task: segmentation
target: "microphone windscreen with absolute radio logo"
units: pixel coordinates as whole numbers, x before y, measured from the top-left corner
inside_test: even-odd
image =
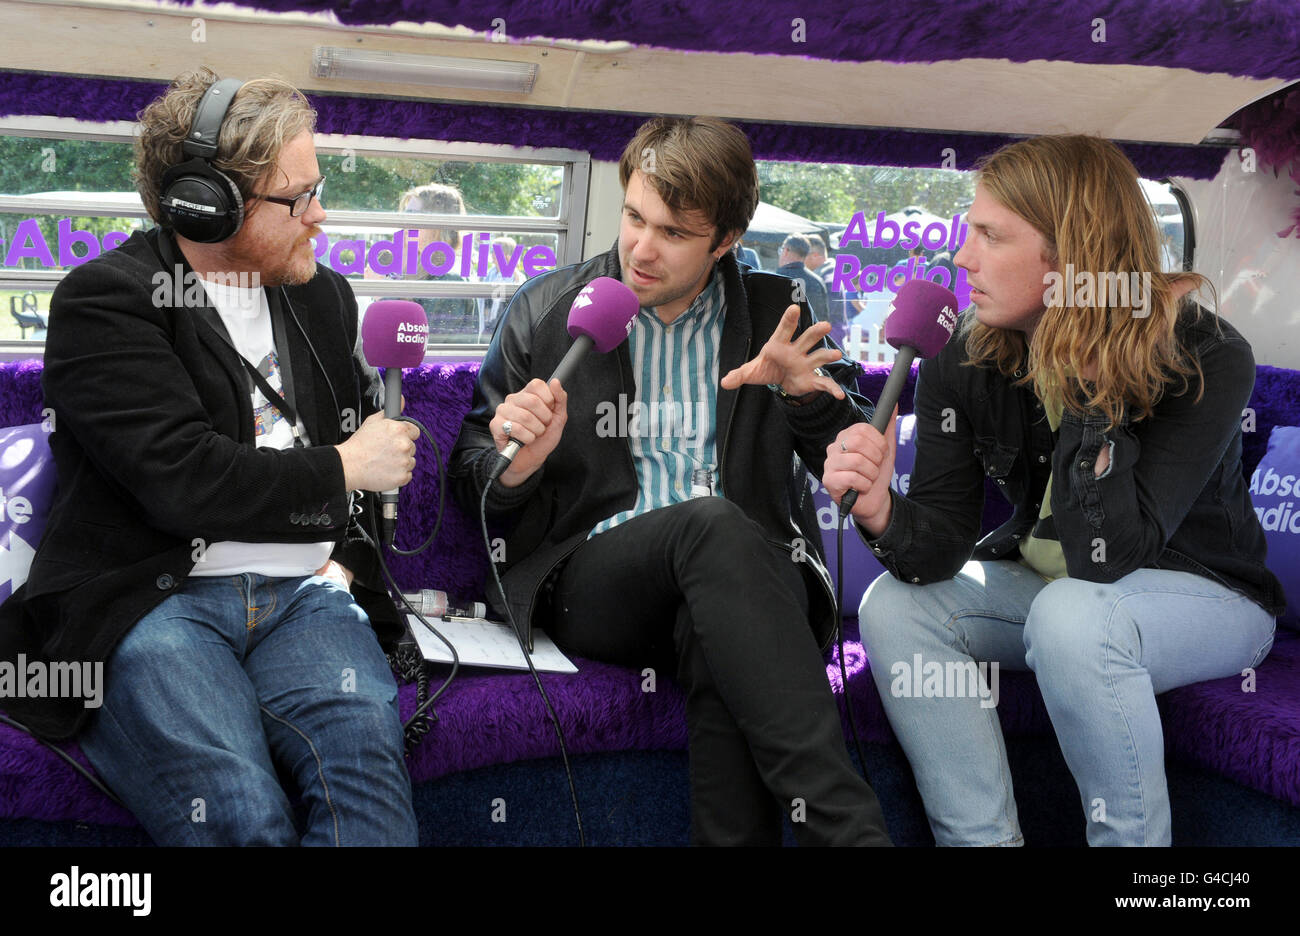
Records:
[[[888,430],[889,419],[901,395],[914,358],[930,358],[942,351],[952,335],[957,321],[958,305],[955,294],[945,287],[925,279],[912,279],[905,282],[898,291],[891,305],[891,311],[884,325],[885,340],[898,351],[889,376],[876,402],[871,425],[882,434]],[[859,493],[851,489],[844,494],[839,506],[840,514],[851,512]]]
[[[566,328],[575,340],[556,367],[549,380],[558,380],[562,386],[568,385],[586,354],[593,350],[607,354],[628,339],[640,307],[634,292],[620,281],[609,277],[598,277],[586,285],[572,301]],[[495,480],[507,469],[522,446],[521,441],[511,438],[501,451],[489,475],[490,480]]]
[[[610,277],[598,277],[584,287],[572,303],[568,319],[568,332],[576,339],[582,336],[591,337],[595,351],[606,354],[627,339],[639,309],[639,302],[631,289],[618,280]]]
[[[925,279],[911,279],[904,283],[892,301],[892,310],[884,325],[885,340],[893,347],[900,350],[905,346],[915,348],[915,357],[925,359],[938,354],[949,340],[955,327],[958,314],[958,305],[955,293],[943,286]]]
[[[384,299],[372,303],[366,310],[361,327],[362,351],[367,363],[376,368],[412,368],[422,363],[428,338],[428,318],[424,308],[414,301],[393,299]]]

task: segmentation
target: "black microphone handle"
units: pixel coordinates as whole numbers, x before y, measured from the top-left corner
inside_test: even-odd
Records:
[[[893,366],[876,404],[871,426],[883,435],[886,429],[890,416],[898,402],[910,371],[910,366],[917,353],[917,349],[909,345],[905,345],[898,349]],[[855,489],[849,489],[841,499],[839,510],[841,516],[849,514],[859,494]]]
[[[550,380],[559,380],[562,386],[569,382],[577,368],[579,363],[593,346],[595,341],[589,336],[581,335],[576,339],[547,382],[549,384]]]
[[[384,418],[395,419],[401,415],[401,389],[402,369],[398,367],[387,367],[384,375],[385,391]],[[381,515],[381,537],[385,545],[393,545],[397,515],[398,489],[382,492],[381,499],[382,506]]]
[[[595,343],[590,336],[581,335],[575,341],[557,366],[547,383],[551,380],[559,380],[562,386],[569,382],[579,363]],[[489,475],[489,481],[495,481],[508,467],[524,444],[512,438],[499,455]]]

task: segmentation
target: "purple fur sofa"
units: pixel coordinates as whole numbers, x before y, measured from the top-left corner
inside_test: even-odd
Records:
[[[554,733],[529,675],[464,669],[436,707],[437,721],[409,758],[423,842],[430,844],[573,844],[577,836]],[[1161,697],[1177,844],[1300,843],[1300,635],[1280,629],[1272,654],[1258,670],[1256,692],[1243,694],[1238,677],[1184,687]],[[563,728],[590,841],[597,844],[683,844],[688,830],[684,709],[682,693],[666,678],[646,693],[638,671],[579,659],[579,674],[543,676]],[[0,725],[0,844],[149,844],[133,818],[36,742],[11,728]],[[1076,791],[1065,770],[1041,699],[1030,674],[1005,673],[998,710],[1007,737],[1029,843],[1082,844],[1082,820]],[[848,684],[872,779],[896,842],[925,845],[929,837],[906,763],[893,739],[850,620],[846,656]],[[476,523],[449,495],[439,538],[432,549],[415,558],[391,557],[390,565],[402,588],[437,587],[463,597],[482,596],[487,573],[486,556]],[[477,363],[425,365],[406,374],[407,412],[426,423],[446,460],[470,401]],[[1254,470],[1273,425],[1300,425],[1300,372],[1260,366],[1253,403],[1257,429],[1245,438],[1246,471]],[[403,495],[403,526],[397,544],[410,549],[427,535],[435,519],[440,474],[431,470],[432,454],[422,441],[421,467]],[[39,361],[0,364],[0,426],[40,421]],[[873,365],[861,381],[868,398],[876,398],[888,370]],[[1006,515],[1006,505],[992,492],[986,498],[986,529]],[[835,651],[827,658],[827,677],[840,700],[844,699]],[[867,582],[848,582],[844,602],[852,612]],[[403,718],[415,709],[415,686],[401,686]],[[492,821],[497,800],[509,803],[509,822]],[[901,409],[910,412],[913,383],[909,381]],[[438,685],[446,670],[434,668],[431,683]],[[65,748],[84,763],[74,743]]]

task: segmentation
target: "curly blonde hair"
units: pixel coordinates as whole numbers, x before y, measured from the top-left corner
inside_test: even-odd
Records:
[[[1114,427],[1126,413],[1135,421],[1148,417],[1164,394],[1176,383],[1186,393],[1193,373],[1205,387],[1199,361],[1176,341],[1175,332],[1183,292],[1190,288],[1214,289],[1202,275],[1188,272],[1162,273],[1159,236],[1154,213],[1140,187],[1137,169],[1116,145],[1102,138],[1084,135],[1054,135],[1007,145],[979,162],[977,180],[994,199],[1034,227],[1048,243],[1045,259],[1060,271],[1090,272],[1099,281],[1110,275],[1150,274],[1147,302],[1140,308],[1125,287],[1122,301],[1068,306],[1044,284],[1044,310],[1028,349],[1022,332],[986,326],[968,315],[965,331],[967,354],[971,365],[991,365],[1010,378],[1026,364],[1018,383],[1033,383],[1041,398],[1056,398],[1076,414],[1088,409],[1104,413]],[[1077,376],[1096,366],[1095,381]]]
[[[232,180],[247,203],[273,174],[284,144],[305,130],[314,133],[316,114],[302,93],[278,78],[268,77],[246,81],[234,97],[224,117],[213,165]],[[138,116],[139,130],[135,140],[134,182],[150,218],[161,225],[166,225],[159,206],[162,175],[168,168],[188,160],[181,150],[204,92],[220,78],[211,69],[204,67],[175,78],[164,95],[151,102]]]

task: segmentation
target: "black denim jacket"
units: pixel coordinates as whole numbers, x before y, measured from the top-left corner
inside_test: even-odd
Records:
[[[1204,394],[1197,400],[1198,382],[1193,374],[1188,393],[1166,393],[1149,419],[1132,422],[1126,417],[1109,432],[1105,416],[1064,413],[1058,433],[1052,433],[1034,391],[990,367],[967,366],[964,332],[971,310],[964,313],[952,340],[940,354],[921,364],[915,399],[917,425],[915,462],[906,498],[893,491],[891,524],[878,539],[862,538],[891,573],[902,581],[924,584],[952,578],[966,561],[1017,558],[1021,540],[1035,528],[1048,478],[1052,474],[1052,518],[1070,577],[1109,584],[1142,567],[1188,571],[1219,581],[1277,615],[1286,607],[1281,585],[1264,564],[1266,544],[1243,477],[1241,418],[1254,386],[1255,364],[1249,344],[1231,324],[1207,312],[1197,318],[1186,305],[1177,326],[1177,338],[1198,357],[1204,374]],[[1010,520],[978,541],[985,474],[994,480],[1015,510]],[[1094,464],[1103,445],[1110,446],[1110,467],[1096,478]]]

